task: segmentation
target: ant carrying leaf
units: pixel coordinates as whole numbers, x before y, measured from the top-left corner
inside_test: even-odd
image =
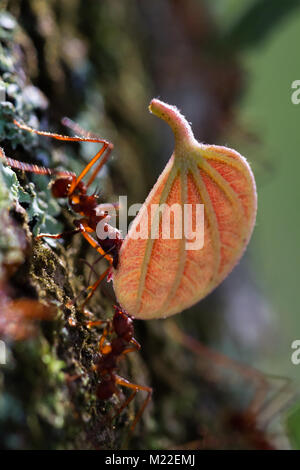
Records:
[[[39,174],[45,174],[57,176],[51,187],[53,196],[57,198],[67,198],[70,209],[79,217],[74,220],[74,231],[57,234],[40,234],[37,238],[47,237],[57,239],[80,233],[86,240],[110,265],[89,288],[89,294],[84,302],[84,306],[108,274],[112,274],[113,284],[120,307],[116,307],[113,321],[107,323],[100,340],[99,349],[99,361],[95,366],[101,380],[97,389],[98,398],[104,399],[118,393],[118,387],[123,386],[132,389],[132,393],[119,410],[120,413],[134,397],[138,389],[147,392],[147,396],[132,425],[132,431],[151,398],[152,388],[132,384],[119,377],[116,372],[119,359],[139,346],[133,337],[132,318],[150,319],[166,317],[182,311],[200,300],[212,291],[229,273],[242,255],[251,236],[256,216],[256,190],[254,178],[247,161],[236,151],[223,147],[198,143],[194,137],[190,125],[175,107],[154,98],[150,105],[150,111],[167,122],[173,130],[175,138],[175,151],[134,221],[124,241],[117,230],[106,223],[107,238],[101,239],[92,237],[98,224],[109,217],[99,204],[95,194],[88,195],[88,190],[113,150],[113,144],[90,133],[84,133],[78,125],[67,119],[63,122],[74,131],[85,135],[85,137],[72,137],[36,130],[15,120],[16,125],[22,130],[66,142],[93,142],[103,145],[78,176],[70,172],[53,170],[19,162],[1,155],[11,167]],[[152,205],[168,205],[191,206],[204,205],[204,244],[196,249],[187,249],[188,236],[186,228],[197,226],[193,211],[181,222],[182,238],[171,237],[167,239],[162,236],[162,214],[158,214],[158,235],[155,239],[151,238],[152,220],[149,215]],[[134,237],[141,227],[148,233],[144,238]],[[170,219],[171,228],[175,234],[174,219]],[[92,170],[87,183],[82,180]]]

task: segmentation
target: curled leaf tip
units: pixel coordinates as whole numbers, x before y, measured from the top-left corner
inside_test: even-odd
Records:
[[[195,142],[193,132],[189,123],[186,119],[180,112],[176,106],[171,105],[167,104],[162,101],[158,99],[152,99],[149,106],[149,111],[153,114],[167,122],[171,128],[174,134],[175,140],[175,150],[181,147],[188,145],[193,145]]]

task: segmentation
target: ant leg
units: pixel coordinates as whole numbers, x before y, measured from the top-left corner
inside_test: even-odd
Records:
[[[133,338],[129,341],[134,345],[131,347],[129,347],[123,351],[120,355],[120,357],[125,355],[131,352],[136,352],[140,350],[141,348],[141,346],[135,338]]]
[[[86,232],[86,229],[83,224],[80,224],[78,228],[68,232],[63,232],[59,234],[40,234],[36,237],[37,239],[44,238],[50,238],[59,239],[64,237],[65,236],[70,236],[81,232],[85,239],[89,242],[91,246],[97,250],[101,255],[104,258],[112,265],[113,260],[111,256],[106,252],[103,249],[99,243],[90,235]]]
[[[99,153],[103,150],[103,152],[99,155],[97,159],[103,154],[103,156],[101,160],[97,166],[94,170],[86,186],[88,188],[92,183],[102,168],[106,163],[108,160],[112,150],[113,150],[113,144],[108,144],[108,146],[102,149]],[[95,163],[96,161],[96,157],[94,157],[94,158],[91,162]],[[84,176],[79,175],[80,180]],[[87,174],[86,173],[92,165],[88,168],[88,170],[83,174]]]
[[[140,350],[141,348],[141,346],[137,340],[133,337],[130,341],[130,342],[134,344],[136,348],[136,350]]]
[[[57,239],[66,238],[82,232],[82,229],[78,228],[71,231],[66,231],[59,234],[54,234],[42,233],[36,236],[35,238],[37,239],[48,238]]]
[[[257,414],[259,415],[259,423],[265,428],[267,427],[278,413],[291,404],[291,402],[295,399],[297,395],[294,388],[292,379],[286,377],[282,377],[274,375],[268,375],[269,379],[280,380],[282,383],[276,391],[274,395],[264,402],[262,407],[258,410]]]
[[[186,334],[177,326],[173,320],[166,320],[165,325],[166,331],[169,336],[197,355],[207,358],[210,362],[210,366],[215,365],[221,369],[224,367],[235,371],[247,380],[252,382],[256,387],[255,395],[248,407],[248,412],[256,414],[264,402],[269,389],[269,384],[265,375],[254,368],[241,363],[206,346],[192,337]]]
[[[99,350],[101,355],[105,355],[110,353],[112,349],[111,346],[110,342],[107,341],[107,337],[111,334],[111,323],[108,319],[107,324],[101,336],[99,343]]]
[[[136,352],[140,350],[135,347],[131,347],[126,349],[120,354],[120,357],[127,355],[128,353],[135,352]]]
[[[0,148],[0,156],[4,161],[4,163],[10,167],[21,171],[34,173],[36,174],[45,175],[68,176],[76,177],[75,173],[65,170],[58,170],[27,163],[23,162],[7,157],[6,156],[2,148]]]
[[[21,129],[35,134],[52,138],[62,141],[77,142],[91,142],[103,144],[103,146],[100,150],[86,166],[79,176],[72,182],[69,192],[69,196],[73,193],[78,184],[99,158],[103,155],[102,159],[93,173],[87,185],[88,186],[93,182],[97,174],[107,160],[113,148],[113,144],[103,139],[88,137],[79,137],[77,136],[73,137],[49,132],[45,131],[41,131],[34,129],[29,126],[20,123],[16,120],[14,120],[14,124]]]
[[[88,280],[88,284],[90,284],[92,275],[93,274],[97,277],[99,276],[93,266],[97,263],[93,262],[92,264],[90,263],[86,260],[81,258],[80,260],[83,264],[87,265],[90,269],[89,279]],[[103,255],[101,255],[101,257],[97,260],[103,259]]]
[[[113,144],[104,141],[103,147],[99,151],[86,166],[77,178],[75,182],[73,182],[70,188],[69,192],[69,196],[71,196],[79,183],[99,159],[103,154],[103,156],[95,170],[93,172],[86,186],[88,188],[94,180],[96,176],[103,166],[107,161],[113,148]],[[81,141],[81,140],[91,142],[98,141],[94,140],[85,138],[76,138]]]
[[[88,233],[84,230],[81,231],[83,232],[81,232],[84,237],[92,247],[98,251],[108,262],[112,265],[113,261],[112,257],[104,251],[100,244]]]
[[[96,326],[102,326],[103,324],[107,324],[108,320],[98,320],[94,321],[88,321],[86,322],[86,326],[89,328]]]
[[[82,305],[82,309],[84,307],[94,294],[96,290],[100,284],[104,279],[106,277],[110,270],[110,267],[108,267],[100,276],[96,282],[92,285],[87,288],[90,290],[90,291],[87,297],[83,303]]]
[[[90,284],[92,276],[93,273],[98,279],[99,275],[94,268],[94,266],[104,258],[104,256],[103,254],[95,260],[92,264],[87,261],[83,259],[80,260],[90,268],[90,272],[88,280],[88,282],[86,283]],[[114,246],[113,245],[110,249],[105,252],[105,254],[109,254],[114,248]]]
[[[96,139],[100,139],[100,136],[97,134],[86,130],[82,128],[79,124],[67,117],[63,117],[61,120],[61,122],[64,126],[68,128],[74,132],[74,134],[79,135],[86,137],[91,137]]]
[[[75,304],[79,297],[85,292],[89,290],[90,290],[90,292],[81,306],[83,310],[85,306],[90,300],[91,298],[94,294],[97,288],[104,279],[108,274],[110,270],[109,266],[99,277],[95,283],[87,288],[82,290],[72,301],[68,302],[67,306],[70,307]],[[86,323],[88,327],[93,326],[101,325],[102,321],[98,322],[99,321],[90,321]],[[83,313],[85,313],[84,309]]]
[[[80,141],[84,142],[88,142],[101,143],[107,146],[111,144],[107,141],[103,139],[97,137],[97,138],[88,137],[68,136],[55,133],[53,133],[46,131],[41,131],[33,128],[25,124],[21,124],[16,120],[14,120],[14,124],[22,130],[23,130],[39,135],[48,137],[53,138],[57,140],[65,141],[80,142]]]
[[[112,419],[114,419],[119,415],[121,414],[124,409],[128,406],[135,397],[137,393],[137,390],[134,390],[124,402],[117,410],[115,414],[113,415]]]
[[[133,394],[128,398],[132,397],[130,401],[132,400],[137,392],[138,391],[143,391],[147,392],[147,396],[144,401],[135,418],[130,428],[131,433],[133,433],[135,428],[151,398],[152,394],[153,391],[151,387],[145,386],[140,385],[131,383],[125,379],[122,378],[118,376],[116,376],[116,383],[121,386],[129,388],[134,390],[134,396]],[[127,402],[126,407],[128,404]],[[120,407],[123,409],[125,408]]]
[[[80,228],[80,232],[84,237],[91,245],[94,248],[102,255],[100,256],[108,260],[110,264],[110,265],[99,277],[94,284],[90,286],[86,289],[84,291],[89,289],[90,291],[82,306],[82,308],[84,307],[94,294],[97,288],[105,277],[109,274],[113,260],[111,256],[105,252],[97,241],[90,235],[86,232],[84,226],[80,224],[79,230]],[[78,296],[77,296],[75,300],[70,303],[74,304]],[[79,295],[83,294],[81,292]]]

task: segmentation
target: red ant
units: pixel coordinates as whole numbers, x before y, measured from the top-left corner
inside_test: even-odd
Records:
[[[79,233],[101,254],[101,258],[105,258],[116,269],[118,264],[118,254],[123,241],[118,230],[105,223],[104,230],[108,235],[106,239],[95,239],[89,234],[96,231],[97,224],[108,216],[107,212],[100,211],[103,206],[98,204],[98,198],[96,194],[88,195],[87,191],[101,169],[108,159],[114,145],[84,130],[71,120],[64,118],[63,123],[76,132],[80,133],[86,137],[73,137],[36,130],[15,120],[13,121],[19,128],[39,135],[46,136],[62,141],[89,142],[101,143],[103,146],[86,166],[77,178],[74,173],[47,168],[25,163],[6,157],[1,150],[0,155],[10,167],[38,174],[54,175],[57,177],[51,188],[53,196],[57,198],[68,198],[68,202],[71,209],[83,217],[74,221],[75,230],[54,235],[44,233],[37,235],[38,239],[46,237],[57,239]],[[112,321],[102,321],[88,322],[88,326],[106,324],[105,328],[99,342],[100,355],[95,368],[101,380],[97,387],[97,397],[101,400],[109,399],[115,394],[119,395],[119,386],[130,388],[133,392],[115,414],[120,414],[132,401],[139,390],[147,392],[147,395],[130,428],[132,433],[151,398],[152,391],[150,387],[130,383],[116,374],[119,360],[130,352],[139,350],[141,347],[134,337],[133,319],[120,306],[115,306],[115,313]],[[82,306],[86,304],[102,281],[108,274],[111,268],[109,266],[93,285],[89,286],[90,291]],[[98,164],[86,184],[81,180],[98,161]],[[113,237],[108,236],[113,232]]]
[[[13,123],[21,129],[38,135],[50,137],[61,141],[84,142],[91,142],[103,144],[103,146],[86,166],[77,178],[74,173],[66,171],[61,171],[25,163],[6,157],[1,150],[0,155],[10,167],[38,174],[54,175],[58,178],[53,182],[51,189],[52,193],[55,198],[68,198],[68,202],[71,209],[83,217],[74,221],[75,229],[71,231],[58,234],[41,233],[36,237],[37,239],[46,238],[58,239],[81,233],[94,249],[96,249],[115,269],[118,264],[118,255],[122,243],[122,239],[119,231],[107,223],[104,224],[104,230],[107,234],[107,238],[95,240],[90,234],[96,231],[97,224],[109,216],[107,212],[102,210],[105,205],[98,204],[98,197],[96,194],[88,195],[87,191],[104,165],[107,161],[113,148],[113,144],[81,129],[78,125],[69,119],[64,118],[63,123],[74,131],[78,131],[87,136],[83,137],[76,136],[72,137],[38,130],[32,128],[15,120]],[[82,306],[84,306],[92,296],[97,288],[110,271],[109,266],[93,285],[89,286],[90,291]],[[98,161],[98,164],[92,173],[87,183],[83,183],[83,178]]]
[[[145,386],[134,384],[118,376],[116,372],[119,360],[127,354],[131,352],[140,350],[141,346],[134,337],[133,319],[119,305],[114,305],[115,312],[112,320],[108,322],[100,339],[99,346],[100,355],[95,359],[95,369],[101,379],[96,391],[97,397],[101,400],[105,400],[111,398],[114,394],[119,395],[120,393],[118,386],[126,387],[133,390],[133,391],[118,410],[115,415],[119,415],[130,403],[134,398],[138,391],[146,391],[147,395],[130,428],[131,432],[133,432],[137,423],[141,417],[152,396],[152,388]],[[98,322],[90,322],[90,325],[101,324],[104,322],[100,321]]]

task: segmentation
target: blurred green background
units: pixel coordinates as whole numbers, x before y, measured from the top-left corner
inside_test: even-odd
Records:
[[[290,363],[291,341],[299,338],[300,324],[300,314],[298,297],[300,252],[298,244],[300,236],[300,222],[298,209],[300,192],[298,177],[300,163],[298,154],[300,141],[299,124],[299,106],[291,102],[293,80],[298,80],[299,70],[299,58],[297,46],[300,28],[300,12],[297,8],[293,13],[285,17],[283,21],[273,27],[263,40],[241,53],[241,61],[246,77],[247,84],[243,95],[235,107],[236,115],[244,130],[253,132],[258,139],[255,145],[240,142],[239,151],[249,159],[256,172],[258,189],[258,214],[256,227],[250,246],[251,264],[256,282],[268,303],[275,330],[271,336],[265,331],[265,341],[267,349],[257,358],[257,362],[275,373],[292,376],[295,380],[300,381],[299,369]],[[226,2],[219,1],[216,9],[220,23],[225,19],[226,28],[230,28],[230,20],[250,2]],[[272,19],[272,2],[269,2],[269,18]],[[232,137],[229,143],[233,145]]]

